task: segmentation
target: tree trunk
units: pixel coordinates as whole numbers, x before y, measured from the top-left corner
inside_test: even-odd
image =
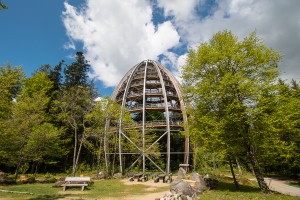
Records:
[[[263,193],[270,193],[270,189],[269,188],[264,180],[264,179],[259,168],[256,158],[251,146],[249,147],[248,148],[248,155],[254,172],[258,183],[260,188]]]
[[[114,137],[115,139],[114,145],[115,143],[114,148],[114,152],[115,152],[113,156],[112,170],[112,174],[110,175],[113,175],[115,170],[115,165],[116,155],[117,145],[116,136]]]
[[[100,140],[98,152],[97,159],[97,174],[99,174],[100,170],[100,163],[101,155],[102,141],[103,143],[102,139],[102,137]]]
[[[193,163],[193,170],[196,171],[196,167],[197,167],[196,163],[197,159],[196,161],[197,157],[198,149],[196,144],[194,144],[194,150]]]
[[[108,153],[109,153],[109,145],[107,143],[107,135],[110,123],[110,117],[106,116],[106,120],[104,134],[104,139],[103,137],[104,143],[103,142],[104,153],[105,161],[106,171],[108,174],[109,170],[109,165],[110,161]]]
[[[229,160],[230,168],[234,182],[236,190],[237,189],[238,191],[239,187],[238,182],[237,182],[233,168],[231,160],[231,158],[229,155]]]
[[[75,172],[76,172],[79,159],[82,147],[82,146],[84,139],[84,133],[80,142],[79,148],[78,149],[75,163],[75,167],[73,168],[75,168]]]
[[[39,163],[40,162],[37,162],[35,166],[34,178],[35,176],[35,179],[38,171]]]
[[[19,179],[18,178],[19,173],[19,169],[21,165],[21,161],[20,159],[16,168],[15,175],[15,180]]]
[[[73,158],[73,164],[72,175],[75,176],[76,172],[76,161],[77,147],[77,129],[75,126],[74,131],[74,141],[75,139],[74,143],[74,147]]]
[[[239,173],[239,175],[242,175],[242,170],[240,165],[238,161],[238,158],[236,156],[235,159]]]
[[[19,155],[19,159],[17,160],[19,160],[16,168],[15,175],[15,180],[19,179],[18,178],[19,173],[19,169],[23,161],[23,155],[22,157],[23,153],[23,150],[25,142],[21,145],[21,147]]]
[[[213,156],[213,172],[215,176],[216,174],[216,167],[215,158],[215,154],[211,155]]]

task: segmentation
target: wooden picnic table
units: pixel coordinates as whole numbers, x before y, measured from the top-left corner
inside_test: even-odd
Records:
[[[91,179],[90,177],[67,177],[65,178],[65,182],[66,183],[62,184],[63,188],[63,191],[65,191],[67,187],[81,187],[81,191],[83,191],[85,187],[89,186],[88,185],[88,182],[92,180]]]

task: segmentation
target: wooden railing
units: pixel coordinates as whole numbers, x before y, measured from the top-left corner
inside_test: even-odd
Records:
[[[163,109],[165,108],[165,104],[163,103],[146,103],[145,108],[159,108]],[[143,108],[143,104],[135,104],[137,105],[128,106],[127,109],[132,110],[138,109],[142,109]],[[168,105],[168,108],[171,109],[180,109],[180,107],[176,105]]]

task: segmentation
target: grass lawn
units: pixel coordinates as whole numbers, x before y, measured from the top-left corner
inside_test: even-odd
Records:
[[[288,182],[289,185],[300,188],[300,182]]]
[[[52,184],[42,184],[38,183],[34,184],[23,184],[8,186],[0,186],[0,190],[4,190],[26,192],[34,193],[32,194],[17,194],[0,192],[0,200],[8,199],[33,200],[53,200],[68,197],[102,199],[106,197],[109,197],[113,199],[121,199],[124,197],[131,195],[141,195],[153,192],[160,192],[168,190],[170,187],[162,187],[152,191],[145,190],[150,186],[140,185],[125,185],[119,180],[111,179],[113,180],[105,180],[95,181],[94,185],[90,186],[84,192],[80,192],[80,188],[68,188],[66,192],[62,192],[62,187],[53,189]],[[216,200],[238,200],[242,199],[249,200],[247,199],[264,200],[295,200],[300,198],[298,197],[292,197],[275,193],[266,195],[261,193],[255,182],[243,182],[245,185],[240,186],[240,190],[236,192],[234,185],[230,179],[222,178],[215,189],[206,191],[206,192],[198,196],[203,200],[213,199]]]
[[[299,197],[293,197],[273,192],[273,193],[269,194],[265,194],[261,193],[259,188],[257,182],[251,181],[247,181],[243,180],[243,184],[242,186],[240,182],[240,186],[239,190],[236,190],[232,180],[227,178],[222,178],[215,189],[211,190],[209,190],[198,196],[203,200],[212,200],[210,199],[219,200],[241,200],[239,199],[248,200],[294,200],[298,199],[299,200]]]
[[[148,187],[144,185],[125,185],[119,180],[114,179],[110,180],[104,180],[94,181],[94,184],[86,189],[82,193],[79,188],[67,188],[66,192],[62,192],[62,187],[58,188],[53,188],[52,185],[54,184],[42,184],[38,183],[32,184],[21,184],[9,186],[0,186],[0,190],[4,190],[24,192],[34,193],[32,194],[20,194],[0,192],[0,200],[8,198],[12,199],[29,200],[49,200],[67,197],[95,198],[100,199],[104,197],[110,197],[118,199],[125,196],[132,195],[141,195],[146,193],[157,192],[168,190],[168,187],[159,188],[155,190],[149,191],[146,190]]]

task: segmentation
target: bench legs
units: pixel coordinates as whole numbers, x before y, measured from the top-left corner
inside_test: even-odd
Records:
[[[63,186],[63,191],[66,191],[67,186]],[[84,191],[85,186],[81,186],[81,191]]]

